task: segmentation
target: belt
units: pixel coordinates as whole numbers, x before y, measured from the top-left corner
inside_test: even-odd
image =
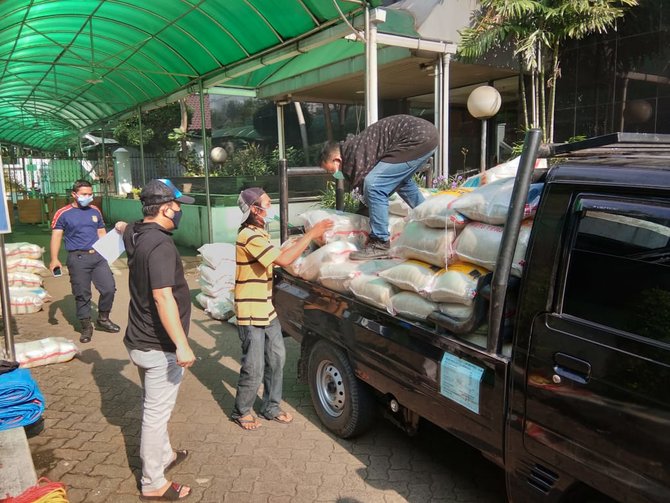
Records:
[[[92,254],[96,252],[96,250],[94,249],[86,249],[88,250],[81,249],[78,249],[74,250],[70,250],[67,252],[72,253],[85,253]]]

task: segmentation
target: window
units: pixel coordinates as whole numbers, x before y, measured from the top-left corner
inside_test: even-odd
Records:
[[[563,302],[563,313],[603,325],[670,344],[670,206],[654,201],[626,201],[591,198],[578,201],[579,220],[577,232],[571,253]]]

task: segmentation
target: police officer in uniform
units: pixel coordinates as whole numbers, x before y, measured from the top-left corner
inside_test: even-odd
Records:
[[[85,180],[76,180],[72,189],[73,202],[57,211],[52,220],[52,234],[50,244],[51,263],[49,267],[51,271],[62,267],[58,254],[63,237],[68,254],[66,263],[68,268],[72,292],[76,303],[76,313],[81,329],[80,342],[85,343],[90,342],[93,334],[93,327],[91,321],[91,282],[100,293],[98,305],[98,317],[96,321],[96,329],[116,334],[121,328],[109,319],[116,290],[114,278],[106,259],[93,249],[93,244],[106,234],[103,218],[100,210],[92,204],[93,192],[91,184]]]

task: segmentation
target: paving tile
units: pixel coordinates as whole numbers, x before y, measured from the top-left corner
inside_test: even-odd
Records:
[[[381,418],[371,432],[350,440],[340,440],[325,429],[315,414],[307,385],[296,382],[296,362],[301,348],[291,339],[285,339],[287,355],[282,406],[296,417],[290,426],[266,421],[258,432],[245,432],[229,420],[239,371],[240,346],[234,326],[210,320],[202,310],[194,308],[190,336],[198,361],[186,375],[169,428],[174,448],[189,448],[190,458],[170,476],[194,488],[188,502],[279,503],[324,502],[353,503],[446,501],[451,502],[502,503],[505,499],[503,473],[473,450],[445,434],[430,430],[411,439]],[[28,440],[38,475],[65,482],[70,503],[106,501],[113,503],[137,502],[140,467],[139,451],[141,410],[141,390],[136,368],[130,363],[121,337],[96,332],[91,344],[81,345],[79,358],[66,363],[35,368],[32,373],[46,398],[45,431]],[[17,342],[38,339],[47,334],[79,340],[71,322],[75,317],[68,283],[45,277],[45,287],[62,308],[55,311],[56,324],[50,324],[48,310],[17,319]],[[112,318],[125,329],[128,302],[126,265],[120,261],[117,292]],[[194,273],[187,278],[193,290],[197,289],[197,277]]]

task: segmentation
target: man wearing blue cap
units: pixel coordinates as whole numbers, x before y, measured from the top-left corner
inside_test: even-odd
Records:
[[[186,459],[188,452],[184,450],[174,451],[171,446],[167,428],[185,369],[194,364],[195,358],[187,339],[190,323],[191,305],[189,288],[185,278],[180,255],[171,237],[172,231],[178,228],[182,215],[181,204],[193,204],[194,198],[182,194],[168,179],[154,179],[147,183],[140,195],[144,220],[126,225],[123,238],[128,257],[130,300],[128,323],[124,341],[131,359],[138,369],[143,389],[143,410],[140,449],[142,464],[142,500],[176,500],[186,498],[190,493],[190,488],[167,480],[164,472]]]

